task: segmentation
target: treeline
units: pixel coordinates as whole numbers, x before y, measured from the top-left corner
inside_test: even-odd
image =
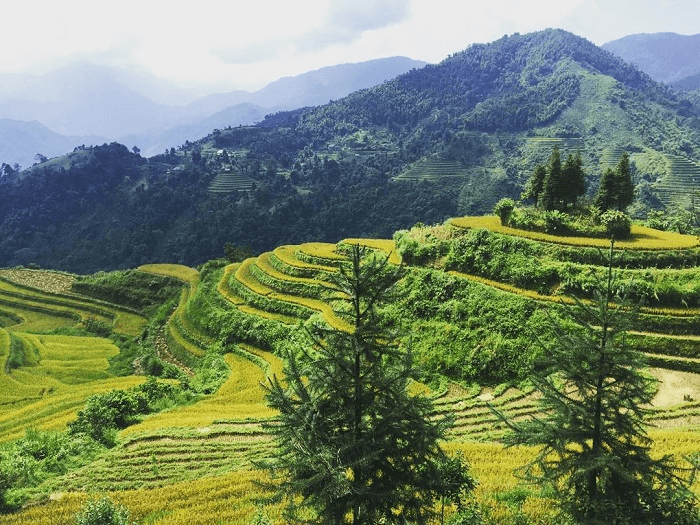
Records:
[[[456,214],[457,190],[429,184],[397,184],[388,180],[394,169],[386,159],[336,161],[320,159],[311,152],[297,154],[292,146],[291,177],[278,172],[279,161],[251,153],[231,161],[234,169],[255,179],[253,191],[218,195],[208,193],[207,186],[221,168],[202,159],[194,163],[190,151],[144,159],[117,143],[83,150],[71,157],[71,165],[47,163],[23,173],[21,178],[0,178],[0,266],[31,265],[83,273],[104,270],[131,268],[147,262],[165,261],[194,265],[223,256],[225,243],[251,247],[256,254],[286,243],[299,243],[311,240],[334,242],[349,236],[390,237],[395,230],[407,227],[419,221],[438,222]],[[269,138],[256,142],[262,149]]]

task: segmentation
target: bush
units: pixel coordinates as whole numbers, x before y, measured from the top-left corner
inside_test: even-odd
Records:
[[[99,499],[93,499],[88,501],[83,508],[76,516],[75,525],[128,525],[130,521],[128,509],[111,501],[108,497],[105,496]]]
[[[90,316],[83,321],[83,325],[87,331],[101,337],[109,337],[112,332],[112,327],[108,324],[104,322],[98,320],[94,317]]]
[[[607,235],[615,239],[620,239],[629,238],[631,231],[631,222],[628,216],[621,211],[613,210],[609,210],[601,215],[600,220],[605,227]]]
[[[510,220],[511,215],[515,207],[515,203],[513,199],[509,198],[503,198],[498,201],[494,208],[494,212],[500,219],[501,225],[508,225]]]
[[[171,385],[157,382],[154,378],[150,378],[143,384],[127,391],[117,390],[101,394],[95,394],[89,398],[84,409],[79,412],[77,419],[69,423],[69,434],[74,435],[85,435],[108,447],[115,446],[117,431],[137,422],[140,415],[147,414],[151,412],[160,405],[162,400],[176,396],[177,389]]]
[[[564,235],[570,233],[571,229],[569,223],[571,219],[569,215],[557,210],[549,211],[544,213],[544,229],[545,233],[557,235]]]

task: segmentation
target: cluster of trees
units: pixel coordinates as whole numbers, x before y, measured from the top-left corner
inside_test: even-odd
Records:
[[[575,207],[578,197],[583,196],[586,192],[582,158],[580,152],[569,154],[563,166],[560,151],[556,145],[550,156],[547,166],[537,165],[522,196],[523,199],[533,199],[536,205],[548,211],[555,210],[566,211],[570,205]]]
[[[576,207],[577,199],[586,194],[585,176],[580,150],[575,154],[569,154],[566,160],[562,165],[560,149],[555,145],[546,166],[537,165],[527,184],[525,191],[520,195],[524,199],[533,199],[536,206],[548,211],[557,210],[564,212]],[[624,211],[634,200],[634,189],[630,168],[630,159],[628,153],[624,152],[614,170],[609,167],[604,173],[601,179],[599,187],[593,201],[595,206],[599,208],[601,212],[612,210]]]
[[[631,176],[629,155],[624,152],[614,170],[609,167],[603,174],[594,201],[595,205],[603,211],[614,209],[623,211],[634,201],[634,186]]]

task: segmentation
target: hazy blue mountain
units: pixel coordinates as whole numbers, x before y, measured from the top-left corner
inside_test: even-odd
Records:
[[[172,147],[177,147],[192,139],[205,136],[215,129],[256,123],[263,119],[269,110],[262,107],[246,103],[240,103],[217,112],[199,121],[174,126],[167,129],[124,136],[118,141],[130,146],[137,145],[141,150],[141,156],[150,157]]]
[[[338,99],[358,90],[378,85],[410,70],[423,67],[427,63],[404,57],[391,57],[356,63],[331,66],[292,77],[285,77],[269,84],[256,92],[239,91],[210,95],[196,100],[178,111],[178,124],[162,131],[150,130],[140,134],[119,138],[120,142],[138,144],[145,156],[158,153],[166,147],[176,147],[188,140],[192,140],[208,134],[212,129],[257,123],[268,113],[324,104],[333,99]]]
[[[412,69],[424,67],[427,63],[404,57],[392,57],[373,60],[365,62],[330,66],[291,77],[284,77],[269,84],[256,92],[238,91],[215,94],[200,98],[187,106],[184,110],[190,114],[211,114],[241,103],[249,103],[274,111],[294,109],[301,107],[325,104],[330,100],[343,97],[355,91],[380,84]]]
[[[689,76],[677,81],[670,84],[674,89],[685,91],[696,91],[700,90],[700,73]]]
[[[672,83],[693,75],[700,73],[700,34],[690,35],[682,35],[674,33],[664,32],[649,34],[634,34],[603,44],[602,48],[635,65],[648,74],[655,80],[666,83]]]
[[[29,122],[19,121],[3,118],[0,121],[0,162],[11,164],[18,163],[24,168],[31,166],[34,162],[34,158],[38,153],[50,158],[67,153],[77,146],[84,144],[88,146],[105,143],[104,137],[90,136],[81,137],[73,136],[65,136],[56,133],[37,121]]]
[[[82,62],[75,63],[44,75],[0,75],[0,118],[43,124],[56,135],[105,137],[100,142],[118,141],[141,148],[144,155],[156,154],[166,147],[177,147],[186,140],[201,137],[215,128],[251,124],[262,119],[266,113],[326,103],[331,99],[343,97],[356,90],[376,85],[416,67],[422,67],[426,63],[402,57],[394,57],[353,64],[333,66],[276,81],[256,92],[236,91],[203,97],[187,104],[172,104],[192,99],[194,93],[179,88],[168,82],[146,74]],[[27,165],[27,155],[12,147],[5,147],[0,153],[4,155],[0,161]],[[52,154],[54,150],[24,133],[22,150]],[[66,153],[79,144],[70,144],[70,140],[62,141],[71,145],[65,150],[54,153]]]
[[[64,135],[101,135],[114,139],[125,134],[143,131],[153,126],[153,122],[168,122],[172,114],[168,106],[158,104],[141,94],[127,87],[119,81],[110,69],[83,62],[37,77],[24,77],[21,81],[23,88],[20,92],[14,91],[6,94],[0,100],[0,118],[40,122],[55,132]]]

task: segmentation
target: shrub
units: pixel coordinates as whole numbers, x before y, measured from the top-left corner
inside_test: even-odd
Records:
[[[105,496],[98,499],[93,499],[88,501],[80,512],[76,516],[75,525],[128,525],[130,520],[128,509],[111,501],[108,497]]]
[[[620,239],[629,238],[631,231],[631,221],[627,215],[620,211],[614,210],[609,210],[601,215],[600,220],[605,227],[607,235],[616,239]]]
[[[494,212],[500,219],[501,225],[508,225],[512,213],[515,208],[515,203],[513,199],[509,198],[501,198],[497,203],[494,208]]]
[[[568,224],[571,218],[566,214],[557,210],[544,212],[544,232],[550,234],[563,235],[570,232],[570,228]]]
[[[83,320],[83,325],[87,331],[101,337],[109,337],[112,332],[112,327],[108,324],[102,321],[100,321],[94,317],[91,316]]]

